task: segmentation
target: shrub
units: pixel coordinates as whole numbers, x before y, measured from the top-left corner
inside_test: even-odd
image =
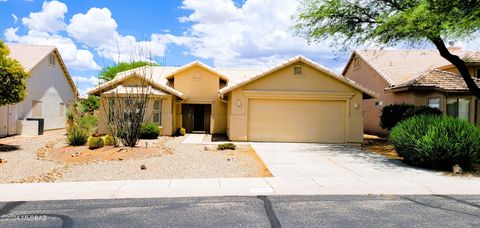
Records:
[[[108,135],[103,136],[103,141],[104,145],[115,146],[119,145],[118,144],[118,139],[115,137],[111,135],[107,134]]]
[[[79,127],[85,130],[89,135],[94,133],[97,129],[97,125],[98,123],[97,119],[94,115],[90,114],[86,114],[82,116],[81,116],[78,121],[78,127]]]
[[[80,100],[78,103],[82,112],[84,113],[88,113],[93,114],[96,109],[97,111],[100,107],[100,98],[89,94],[87,99]]]
[[[88,135],[90,134],[83,129],[77,126],[72,126],[74,127],[69,128],[67,132],[67,140],[69,145],[74,146],[78,146],[85,145],[86,141],[87,143]]]
[[[219,150],[234,150],[236,149],[236,145],[232,143],[226,143],[222,144],[219,144],[217,148]]]
[[[104,146],[104,142],[102,137],[100,137],[90,136],[88,139],[88,143],[89,149],[95,149],[100,148]]]
[[[184,136],[186,133],[186,129],[184,128],[178,128],[176,131],[175,135],[178,136]]]
[[[380,124],[382,128],[390,130],[398,123],[411,117],[419,115],[440,115],[443,113],[438,109],[425,106],[415,106],[410,104],[406,104],[402,103],[403,104],[394,104],[385,106],[382,110],[382,113],[380,117]]]
[[[397,152],[403,158],[406,163],[416,166],[446,170],[451,169],[453,165],[457,164],[464,168],[469,168],[471,164],[480,162],[480,129],[466,121],[451,117],[443,116],[434,116],[423,115],[413,117],[401,122],[390,131],[389,141],[394,145]]]
[[[140,138],[143,139],[157,139],[160,134],[160,129],[156,124],[152,123],[145,123],[147,124],[143,124],[140,131]]]

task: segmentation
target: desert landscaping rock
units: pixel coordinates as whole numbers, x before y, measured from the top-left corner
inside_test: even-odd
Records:
[[[0,167],[0,183],[22,183],[78,181],[155,179],[182,178],[262,177],[272,175],[250,146],[239,146],[236,151],[218,151],[214,146],[206,146],[210,149],[205,152],[205,145],[181,144],[185,137],[161,137],[156,140],[145,141],[141,140],[136,148],[114,147],[106,147],[95,150],[89,150],[85,147],[70,147],[66,144],[64,131],[54,131],[43,136],[33,137],[22,137],[18,136],[0,139],[0,144],[11,145],[19,150],[1,153],[2,160],[8,160],[10,163],[2,163]]]
[[[171,154],[135,160],[111,161],[77,165],[70,167],[63,177],[58,180],[67,182],[72,181],[89,181],[120,180],[161,179],[178,178],[218,178],[249,177],[255,177],[272,176],[261,160],[250,146],[239,146],[236,151],[204,151],[205,145],[185,144],[180,143],[186,138],[182,137],[166,137],[166,146],[172,149]],[[145,165],[148,169],[140,171],[141,165]],[[236,158],[232,161],[227,161],[232,155]],[[145,146],[141,142],[139,146]],[[149,146],[153,145],[149,142]],[[165,140],[161,138],[158,140]]]
[[[55,141],[62,143],[64,139],[65,130],[57,130],[55,131],[51,131],[45,132],[45,135],[35,137],[21,136],[16,136],[0,139],[0,144],[9,145],[18,149],[6,152],[0,152],[2,158],[9,162],[1,165],[0,166],[0,183],[7,183],[23,181],[27,178],[35,177],[42,174],[47,173],[56,168],[62,167],[61,164],[54,162],[41,160],[37,159],[37,152],[42,155],[42,151],[37,151],[40,149],[45,148],[46,144]]]

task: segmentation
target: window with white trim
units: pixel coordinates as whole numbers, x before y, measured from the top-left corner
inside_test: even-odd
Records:
[[[160,125],[161,127],[161,115],[162,103],[160,99],[156,100],[154,100],[152,115],[152,121],[156,124]]]
[[[296,76],[302,76],[303,74],[303,70],[302,66],[294,66],[293,71],[293,75]]]
[[[440,99],[439,97],[435,97],[433,98],[429,98],[427,102],[427,105],[428,107],[440,109]]]
[[[360,68],[360,64],[359,59],[358,57],[354,57],[353,60],[353,68],[356,69]]]
[[[49,64],[51,65],[55,65],[56,63],[56,57],[54,53],[53,53],[49,55]]]

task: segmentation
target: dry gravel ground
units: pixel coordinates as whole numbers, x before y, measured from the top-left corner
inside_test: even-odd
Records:
[[[0,183],[45,182],[85,181],[108,180],[164,179],[171,178],[210,178],[233,177],[251,177],[272,176],[269,171],[255,152],[250,146],[238,146],[236,151],[217,151],[215,146],[207,146],[209,150],[205,150],[206,145],[181,144],[185,137],[162,137],[157,140],[149,140],[148,145],[163,144],[168,149],[168,153],[160,153],[150,156],[142,157],[134,156],[129,159],[100,161],[90,159],[88,162],[68,162],[73,159],[67,159],[75,150],[62,150],[65,154],[57,157],[60,159],[52,159],[49,153],[58,153],[58,148],[66,147],[64,131],[51,131],[42,136],[32,137],[25,137],[17,136],[0,139],[0,159],[6,160],[8,163],[0,163]],[[136,149],[145,150],[145,141],[142,140]],[[87,152],[89,157],[93,153],[105,151],[100,149]],[[15,149],[8,152],[1,152],[4,143],[4,150]],[[144,170],[139,169],[143,164],[147,168]],[[10,148],[12,146],[18,147],[18,149]]]
[[[41,175],[52,175],[49,173],[54,173],[63,168],[63,165],[55,162],[40,160],[38,160],[36,154],[37,150],[49,142],[54,141],[63,140],[65,132],[64,130],[56,130],[54,131],[47,131],[44,135],[32,137],[26,136],[14,136],[0,139],[0,148],[18,147],[18,149],[11,150],[9,149],[0,149],[0,159],[6,160],[6,163],[0,163],[0,183],[19,182],[23,182],[22,180]]]
[[[221,151],[211,150],[205,151],[205,145],[182,144],[184,137],[167,137],[166,146],[172,149],[172,153],[164,155],[137,160],[131,160],[100,162],[73,166],[57,181],[78,181],[101,180],[117,180],[158,179],[181,178],[207,178],[252,177],[271,176],[271,174],[263,163],[250,146],[238,146],[236,151]],[[147,170],[140,170],[140,165],[145,165]],[[210,148],[215,148],[215,146],[207,146]],[[138,146],[142,146],[142,141]]]

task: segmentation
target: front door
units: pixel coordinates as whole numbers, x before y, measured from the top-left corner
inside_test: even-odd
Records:
[[[211,105],[207,104],[182,104],[182,124],[185,129],[187,133],[209,133],[210,125]]]

